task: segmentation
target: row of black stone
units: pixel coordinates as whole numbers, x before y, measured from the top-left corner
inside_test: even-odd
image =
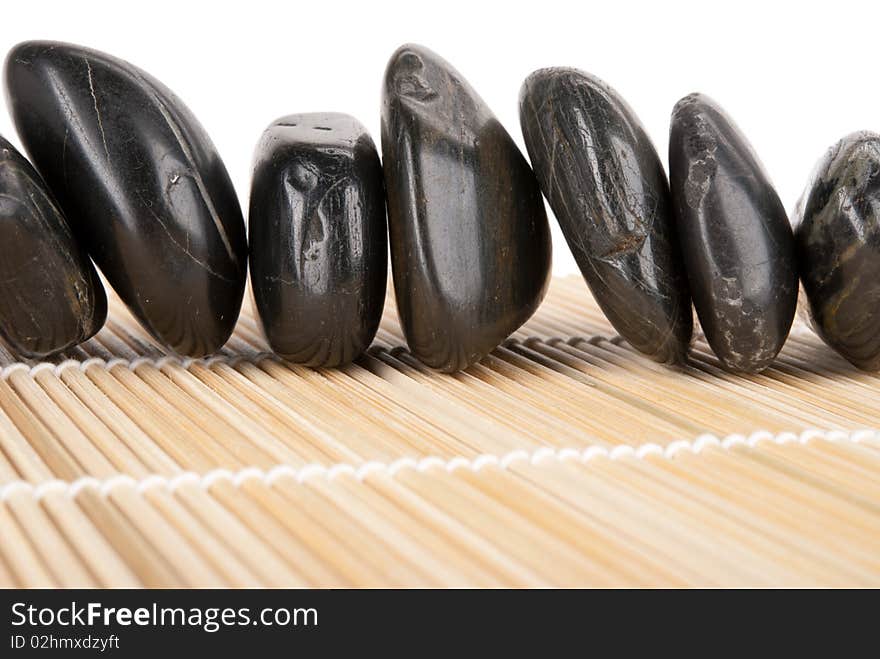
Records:
[[[880,136],[863,132],[845,138],[826,154],[798,207],[794,234],[782,205],[748,143],[721,109],[705,96],[688,96],[672,112],[669,185],[659,157],[634,113],[614,90],[601,81],[575,69],[541,69],[525,80],[520,99],[521,122],[534,173],[504,128],[460,74],[436,54],[419,46],[403,46],[392,57],[385,75],[382,105],[382,164],[366,129],[346,114],[307,114],[284,117],[267,128],[256,150],[247,238],[241,210],[225,167],[207,135],[187,108],[163,84],[126,62],[89,49],[52,42],[26,42],[15,47],[6,60],[6,89],[17,131],[39,173],[4,139],[0,146],[0,332],[13,350],[37,358],[68,349],[92,336],[105,322],[107,302],[92,260],[145,328],[169,349],[195,358],[219,350],[230,336],[239,313],[249,263],[256,306],[271,348],[289,360],[314,366],[336,366],[354,359],[373,341],[384,305],[389,240],[398,310],[409,348],[424,364],[451,372],[476,362],[524,323],[539,306],[549,281],[552,245],[541,193],[546,194],[587,283],[614,327],[635,348],[661,362],[682,363],[692,337],[692,300],[709,343],[726,367],[752,373],[767,367],[786,341],[796,308],[800,272],[816,328],[827,342],[859,368],[880,368]]]

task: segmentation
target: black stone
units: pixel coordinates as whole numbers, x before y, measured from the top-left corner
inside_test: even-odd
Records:
[[[674,229],[668,184],[660,159],[635,114],[615,91],[596,77],[569,67],[537,70],[524,81],[520,96],[520,117],[524,138],[535,172],[557,218],[571,250],[600,307],[616,329],[634,348],[663,363],[684,362],[692,331],[692,313],[686,281]]]
[[[808,301],[813,327],[827,343],[855,366],[868,371],[880,370],[880,135],[869,132],[856,132],[844,138],[831,148],[819,162],[799,203],[794,217],[796,245],[801,279]]]
[[[106,318],[107,304],[103,286],[85,251],[80,248],[59,208],[39,175],[30,164],[8,141],[0,136],[0,335],[14,351],[28,357],[44,357],[74,346],[94,335],[102,326]]]
[[[449,372],[462,369],[482,358],[525,322],[541,303],[549,281],[552,245],[541,193],[528,164],[503,126],[473,89],[452,66],[430,50],[416,45],[405,45],[392,55],[385,74],[382,111],[382,144],[387,195],[394,285],[401,324],[412,354],[430,367]]]
[[[243,218],[231,181],[211,141],[190,111],[163,85],[134,66],[103,53],[71,45],[51,42],[25,42],[13,48],[6,61],[6,87],[16,128],[33,161],[55,195],[74,232],[122,299],[152,335],[176,352],[195,357],[214,352],[225,343],[237,320],[245,283],[247,250]]]
[[[376,333],[384,305],[387,276],[387,235],[384,192],[381,164],[373,142],[365,128],[357,120],[344,114],[296,114],[277,120],[264,132],[256,151],[248,221],[251,278],[254,297],[268,342],[274,351],[288,360],[316,367],[336,366],[352,361],[368,347]]]
[[[768,367],[786,341],[796,309],[798,288],[798,278],[793,235],[786,211],[751,147],[734,123],[718,105],[706,96],[694,94],[680,100],[672,112],[669,151],[670,183],[679,239],[693,301],[707,341],[724,366],[733,371],[756,373]]]

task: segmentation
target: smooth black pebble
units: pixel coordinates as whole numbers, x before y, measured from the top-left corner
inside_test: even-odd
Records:
[[[537,70],[526,79],[520,93],[520,120],[525,141],[537,178],[557,218],[576,261],[599,306],[622,337],[635,348],[661,363],[683,363],[692,333],[693,314],[673,220],[667,179],[656,151],[635,114],[614,90],[592,75],[569,67]]]
[[[871,371],[880,370],[880,135],[869,132],[858,132],[847,136],[831,147],[819,162],[799,203],[793,219],[801,279],[808,301],[812,325],[825,342],[858,368]]]
[[[393,278],[401,325],[411,352],[426,365],[447,372],[463,369],[482,358],[524,323],[540,304],[550,279],[551,239],[540,191],[529,165],[509,135],[475,91],[450,64],[423,46],[406,45],[394,52],[385,74],[382,107],[382,147],[387,191]]]
[[[107,311],[105,292],[91,261],[77,243],[61,211],[39,175],[30,164],[8,141],[0,136],[0,335],[15,352],[28,357],[45,357],[72,347],[93,336],[103,326]]]
[[[267,340],[274,351],[288,360],[314,367],[340,366],[354,359],[368,347],[376,333],[384,305],[387,276],[387,234],[382,167],[373,142],[365,128],[356,119],[344,114],[317,113],[287,116],[274,122],[264,133],[256,150],[248,221],[251,281],[255,300]]]
[[[734,123],[716,103],[704,95],[692,94],[679,101],[672,112],[669,151],[670,183],[678,233],[693,302],[707,341],[724,366],[733,371],[755,373],[767,368],[781,349],[788,335],[797,306],[798,278],[793,235],[786,211],[750,145]]]
[[[120,59],[86,48],[54,42],[25,42],[13,48],[6,61],[6,86],[14,122],[27,151],[57,199],[74,232],[118,294],[152,335],[177,353],[197,357],[214,352],[225,343],[237,321],[245,285],[247,245],[241,209],[225,167],[205,131],[182,102],[154,78]]]

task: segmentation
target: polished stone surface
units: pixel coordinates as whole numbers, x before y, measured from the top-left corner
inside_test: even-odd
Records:
[[[550,234],[540,191],[527,161],[485,103],[453,67],[429,49],[408,44],[395,51],[385,73],[382,107],[382,145],[388,202],[391,252],[395,291],[402,326],[411,352],[428,366],[445,371],[461,370],[487,354],[531,316],[544,296],[549,279],[551,256]]]
[[[274,351],[290,361],[316,367],[338,366],[353,360],[369,346],[376,332],[383,309],[387,277],[387,232],[382,168],[375,146],[366,129],[356,119],[344,114],[316,113],[287,116],[276,121],[264,132],[256,151],[248,220],[251,281],[256,304],[268,342]]]
[[[821,337],[851,363],[862,369],[873,371],[880,369],[880,135],[869,132],[859,132],[848,135],[828,150],[815,169],[793,217],[801,280],[808,299],[812,324]]]
[[[798,289],[798,278],[792,230],[785,209],[749,143],[720,106],[704,95],[692,94],[679,101],[672,112],[669,151],[670,183],[679,239],[693,301],[707,341],[724,366],[733,371],[755,373],[768,367],[785,342],[795,313]]]
[[[205,131],[182,102],[154,78],[120,59],[87,48],[52,42],[25,42],[14,47],[6,60],[7,93],[15,125],[30,156],[57,199],[77,237],[125,303],[156,338],[178,353],[195,357],[214,352],[225,343],[237,319],[245,285],[247,248],[241,209],[225,167]]]
[[[0,136],[0,334],[7,345],[20,355],[41,358],[74,346],[96,334],[106,319],[107,303],[103,287],[91,262],[77,243],[63,215],[39,175],[30,164],[8,141]]]
[[[616,329],[634,348],[663,363],[683,363],[691,338],[693,318],[686,279],[674,230],[668,183],[658,155],[635,114],[615,91],[593,75],[569,68],[552,68],[536,71],[524,81],[520,96],[520,117],[524,138],[535,172],[557,218],[571,250],[600,307]]]

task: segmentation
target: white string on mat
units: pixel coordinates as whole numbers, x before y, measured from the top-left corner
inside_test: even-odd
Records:
[[[20,371],[27,372],[32,378],[42,371],[51,371],[57,378],[67,369],[78,369],[84,372],[93,365],[109,370],[117,366],[123,366],[134,372],[140,365],[152,365],[159,370],[168,364],[175,364],[187,370],[196,364],[208,368],[215,364],[220,363],[233,367],[242,362],[259,362],[265,360],[284,361],[271,351],[260,351],[251,353],[235,354],[222,354],[204,358],[191,358],[174,355],[166,355],[158,357],[139,356],[131,359],[115,357],[108,360],[101,357],[92,357],[82,360],[68,359],[58,363],[47,361],[31,364],[24,362],[16,362],[0,368],[0,378],[7,380],[13,372]],[[620,342],[622,338],[616,335],[611,337],[593,335],[573,338],[579,341],[591,342],[602,341]]]
[[[43,370],[50,371],[58,378],[64,371],[73,368],[85,372],[89,367],[96,366],[109,371],[116,366],[123,366],[133,371],[143,364],[151,365],[158,369],[168,364],[175,364],[187,370],[194,365],[200,365],[209,368],[218,362],[233,367],[242,362],[257,362],[269,359],[279,361],[279,357],[271,352],[262,351],[258,352],[233,355],[217,355],[207,358],[187,358],[171,355],[154,358],[141,356],[133,359],[118,358],[106,359],[99,357],[93,357],[83,360],[68,359],[59,363],[49,362],[40,362],[32,365],[24,362],[17,362],[6,366],[0,369],[0,378],[7,380],[11,374],[17,371],[22,371],[33,377]]]
[[[115,357],[109,360],[99,357],[92,357],[82,360],[68,359],[59,363],[44,361],[33,364],[22,362],[16,362],[0,368],[0,379],[7,380],[11,374],[17,371],[25,371],[32,377],[43,371],[50,371],[58,378],[66,369],[77,368],[84,372],[92,366],[98,366],[108,370],[120,365],[134,371],[140,366],[146,364],[159,369],[168,364],[175,364],[187,370],[195,364],[208,368],[215,364],[220,363],[233,367],[242,362],[256,363],[264,360],[283,361],[272,351],[260,351],[258,352],[232,355],[222,354],[204,358],[192,358],[169,355],[154,357],[141,356],[130,359]],[[603,341],[618,343],[625,341],[618,335],[609,336],[597,335],[572,337],[567,339],[568,343],[574,340],[592,343]],[[790,330],[790,334],[795,335],[806,334],[815,335],[806,325],[796,325]],[[697,337],[702,337],[701,332]]]
[[[142,494],[152,489],[163,488],[172,493],[184,486],[194,486],[207,490],[220,481],[225,481],[238,488],[251,479],[271,486],[283,477],[302,483],[314,478],[323,478],[331,482],[343,474],[362,481],[371,474],[380,473],[393,477],[403,470],[422,472],[438,469],[453,472],[462,469],[478,472],[490,465],[505,469],[522,462],[538,465],[549,460],[587,463],[598,457],[619,460],[628,458],[641,460],[651,455],[671,459],[683,450],[698,455],[708,447],[729,451],[737,446],[754,447],[763,442],[779,444],[806,444],[818,440],[835,443],[848,442],[855,444],[880,440],[880,431],[871,429],[849,431],[809,429],[799,433],[758,431],[748,435],[733,434],[721,439],[709,434],[702,435],[691,441],[682,440],[673,442],[665,447],[652,443],[636,446],[622,445],[611,448],[592,446],[583,449],[542,447],[533,451],[517,450],[500,456],[485,454],[473,458],[455,457],[448,460],[433,456],[420,459],[402,458],[390,463],[370,461],[358,466],[342,463],[332,465],[310,464],[297,468],[287,464],[277,465],[267,470],[251,467],[238,470],[216,469],[203,474],[187,471],[171,476],[151,475],[138,480],[124,473],[102,480],[88,476],[73,481],[51,480],[36,485],[20,479],[0,485],[0,503],[18,494],[26,493],[39,500],[50,494],[61,494],[74,499],[85,489],[93,490],[105,498],[118,488],[131,488]]]

